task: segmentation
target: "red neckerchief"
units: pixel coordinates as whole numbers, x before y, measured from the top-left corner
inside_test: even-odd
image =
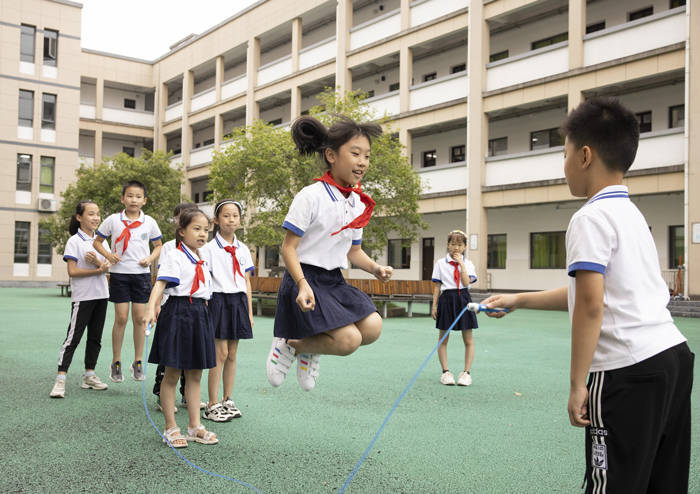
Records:
[[[202,267],[204,260],[195,261],[193,257],[190,259],[190,256],[186,256],[196,265],[195,268],[195,274],[190,292],[190,296],[189,299],[192,304],[192,295],[199,289],[200,282],[204,285],[205,281],[204,273]],[[177,248],[181,251],[187,255],[187,254],[182,247],[182,242]]]
[[[122,255],[127,249],[128,245],[131,235],[130,230],[138,227],[142,225],[143,223],[137,220],[130,223],[127,222],[127,220],[121,220],[125,226],[125,228],[119,236],[114,243],[114,250],[116,253],[116,246],[119,242],[123,240],[123,246]]]
[[[337,184],[332,177],[328,170],[322,177],[313,179],[316,181],[320,181],[334,186],[342,192],[347,193],[354,192],[358,194],[362,203],[366,206],[362,214],[361,214],[339,230],[330,234],[334,235],[342,231],[347,228],[357,229],[362,228],[368,224],[376,203],[373,199],[361,190],[361,185],[358,183],[356,187],[344,187]]]
[[[231,254],[233,263],[233,270],[234,284],[235,280],[236,273],[244,277],[240,269],[240,265],[238,260],[236,256],[236,250],[235,246],[228,246],[228,245],[223,247],[225,251]]]
[[[459,263],[455,261],[448,261],[449,263],[450,264],[454,267],[453,276],[456,286],[458,290],[458,296],[460,293],[460,274]]]

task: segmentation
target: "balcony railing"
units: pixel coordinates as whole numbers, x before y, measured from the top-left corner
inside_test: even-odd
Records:
[[[309,46],[299,51],[299,69],[301,70],[335,58],[337,49],[335,36]]]
[[[679,7],[637,20],[596,32],[584,36],[584,65],[589,66],[685,41],[687,34],[685,7]]]
[[[675,128],[646,133],[640,135],[639,145],[635,160],[630,168],[630,171],[678,165],[684,164],[684,128]]]
[[[410,87],[410,100],[409,109],[414,110],[431,106],[453,100],[466,98],[468,93],[468,77],[466,72],[461,72]]]
[[[421,189],[423,194],[430,194],[446,192],[451,192],[459,190],[466,190],[467,186],[467,177],[466,162],[460,162],[426,168],[422,168],[417,171],[421,179]]]
[[[225,82],[222,86],[221,92],[221,96],[222,100],[235,96],[242,93],[246,92],[248,84],[247,74],[243,74]]]
[[[399,91],[392,91],[392,92],[366,99],[364,102],[367,103],[370,108],[374,113],[376,117],[382,117],[386,114],[388,116],[400,114],[400,108]]]
[[[364,23],[357,25],[351,29],[350,40],[350,51],[380,40],[400,32],[401,28],[400,13],[400,9],[397,9]]]
[[[290,55],[283,58],[265,65],[258,70],[258,75],[257,84],[262,85],[282,78],[292,74],[292,59]]]
[[[568,40],[553,45],[487,64],[487,91],[494,90],[534,80],[568,71]]]
[[[451,12],[469,7],[470,0],[419,0],[410,4],[410,26],[412,27],[423,24],[447,14]]]
[[[190,161],[189,166],[197,166],[209,163],[211,163],[213,155],[214,145],[212,144],[207,146],[195,149],[192,150],[190,154]]]
[[[177,119],[182,117],[183,106],[181,101],[166,107],[165,112],[165,120],[166,122]]]
[[[125,110],[113,108],[103,107],[102,118],[104,121],[108,121],[140,126],[153,127],[154,125],[154,114],[149,112],[144,112],[132,110]]]
[[[214,87],[201,92],[193,96],[191,102],[191,113],[205,107],[212,105],[216,103],[216,88]]]
[[[564,172],[563,145],[546,149],[486,158],[486,168],[484,184],[486,186],[513,184],[564,178]]]

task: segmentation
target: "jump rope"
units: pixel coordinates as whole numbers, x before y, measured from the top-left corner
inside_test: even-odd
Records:
[[[359,469],[366,459],[395,410],[413,385],[434,354],[466,311],[477,313],[483,312],[487,313],[508,312],[508,308],[488,308],[485,304],[469,303],[458,315],[445,333],[425,359],[395,402],[388,413],[368,446],[339,490],[338,494],[344,493]],[[177,456],[190,466],[208,475],[232,481],[257,493],[262,494],[262,491],[247,482],[203,469],[186,458],[167,441],[152,419],[146,402],[145,379],[142,384],[142,396],[144,408],[149,421],[158,434]],[[145,348],[148,348],[148,339],[152,325],[149,323],[146,331]],[[146,374],[148,362],[144,363],[144,374]]]

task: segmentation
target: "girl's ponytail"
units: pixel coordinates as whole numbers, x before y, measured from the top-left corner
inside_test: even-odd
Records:
[[[299,153],[303,155],[310,155],[317,153],[322,154],[327,146],[328,130],[320,121],[313,117],[307,116],[302,116],[295,120],[291,128],[291,135]]]
[[[80,223],[77,218],[78,215],[82,215],[84,212],[86,204],[96,204],[91,200],[84,200],[79,202],[76,206],[75,213],[71,217],[68,230],[71,235],[75,235],[77,233],[80,226]]]

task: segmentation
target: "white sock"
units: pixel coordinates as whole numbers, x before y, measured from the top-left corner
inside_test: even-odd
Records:
[[[59,380],[66,380],[66,374],[57,374],[56,379]]]
[[[95,372],[93,371],[85,371],[83,375],[83,377],[95,376]]]

